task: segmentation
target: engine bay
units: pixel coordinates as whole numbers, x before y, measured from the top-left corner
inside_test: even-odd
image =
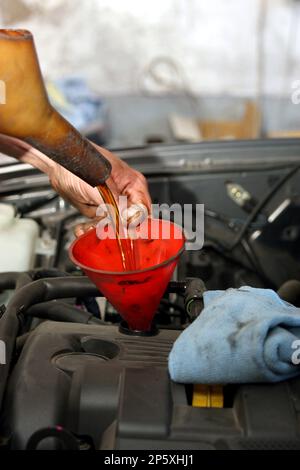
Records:
[[[1,366],[1,393],[0,448],[7,449],[120,449],[299,449],[300,379],[294,379],[276,384],[224,385],[222,406],[194,406],[193,401],[193,385],[172,382],[168,373],[168,355],[176,339],[201,311],[201,300],[198,296],[197,312],[188,311],[186,307],[193,282],[201,282],[207,291],[247,285],[280,290],[284,299],[300,307],[300,289],[290,287],[290,281],[300,281],[300,141],[282,140],[207,143],[169,146],[163,145],[118,150],[118,155],[146,175],[154,204],[204,204],[204,245],[202,249],[184,252],[155,316],[158,330],[155,335],[145,337],[126,334],[122,329],[120,316],[95,287],[70,260],[67,250],[74,239],[74,226],[83,219],[78,212],[52,190],[46,177],[28,165],[9,163],[0,167],[1,203],[13,205],[19,218],[30,218],[38,224],[39,232],[32,269],[22,273],[0,273],[0,285],[3,306],[1,336],[6,341],[6,364]]]

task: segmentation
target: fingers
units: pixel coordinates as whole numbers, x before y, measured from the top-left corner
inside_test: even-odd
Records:
[[[112,173],[110,178],[107,182],[115,195],[120,194],[128,195],[129,201],[129,205],[142,203],[148,210],[149,214],[151,214],[151,198],[149,193],[147,181],[143,174],[136,170],[135,170],[113,153],[104,148],[98,146],[92,143],[110,162],[112,165]]]
[[[88,231],[97,227],[97,224],[104,218],[102,217],[95,217],[95,218],[85,223],[81,223],[76,226],[74,230],[74,233],[76,237],[78,237],[82,235]]]
[[[148,188],[148,184],[146,178],[140,173],[133,170],[135,174],[133,179],[129,183],[124,190],[123,194],[128,197],[128,206],[142,205],[147,210],[149,217],[151,214],[151,203],[152,205],[151,199]]]
[[[78,237],[90,230],[97,227],[101,220],[101,227],[108,226],[116,227],[114,220],[112,224],[111,216],[105,205],[102,204],[97,207],[97,211],[95,207],[90,207],[88,211],[88,206],[84,207],[78,207],[79,211],[87,216],[94,216],[96,212],[96,217],[84,223],[79,224],[75,227],[74,232],[75,236]],[[126,232],[130,238],[135,238],[136,227],[138,227],[148,216],[148,211],[146,207],[141,203],[137,204],[134,204],[127,208],[122,212],[121,217],[120,223],[126,228]]]
[[[122,216],[123,224],[127,227],[129,234],[132,234],[132,231],[139,225],[148,217],[149,213],[147,208],[142,202],[138,202],[140,203],[133,204],[127,208],[122,212]]]
[[[74,234],[76,238],[77,238],[84,234],[89,228],[85,227],[87,225],[85,224],[79,224],[75,227],[74,232]]]
[[[97,214],[97,206],[89,205],[88,204],[76,203],[73,201],[72,200],[72,204],[81,214],[90,219],[93,219]]]

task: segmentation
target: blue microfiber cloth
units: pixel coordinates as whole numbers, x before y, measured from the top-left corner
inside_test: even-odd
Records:
[[[275,382],[294,377],[300,373],[300,310],[284,301],[272,290],[255,288],[246,286],[238,289],[229,289],[225,291],[210,291],[204,293],[204,309],[200,315],[178,338],[174,344],[169,357],[169,371],[171,377],[175,382],[209,384],[263,382]]]

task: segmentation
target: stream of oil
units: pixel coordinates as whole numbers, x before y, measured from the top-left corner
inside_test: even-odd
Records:
[[[117,242],[120,253],[123,269],[125,271],[131,271],[137,269],[135,253],[134,248],[134,240],[131,239],[125,236],[124,228],[122,224],[120,224],[120,216],[119,209],[113,194],[107,185],[105,183],[97,187],[97,188],[105,203],[107,207],[108,213],[114,228]]]

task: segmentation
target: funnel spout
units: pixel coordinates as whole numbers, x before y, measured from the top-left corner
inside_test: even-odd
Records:
[[[32,35],[29,31],[0,29],[0,79],[5,87],[5,103],[0,106],[0,133],[23,140],[39,150],[93,187],[104,183],[111,173],[111,166],[108,160],[66,120],[53,108],[49,101],[40,69]]]

